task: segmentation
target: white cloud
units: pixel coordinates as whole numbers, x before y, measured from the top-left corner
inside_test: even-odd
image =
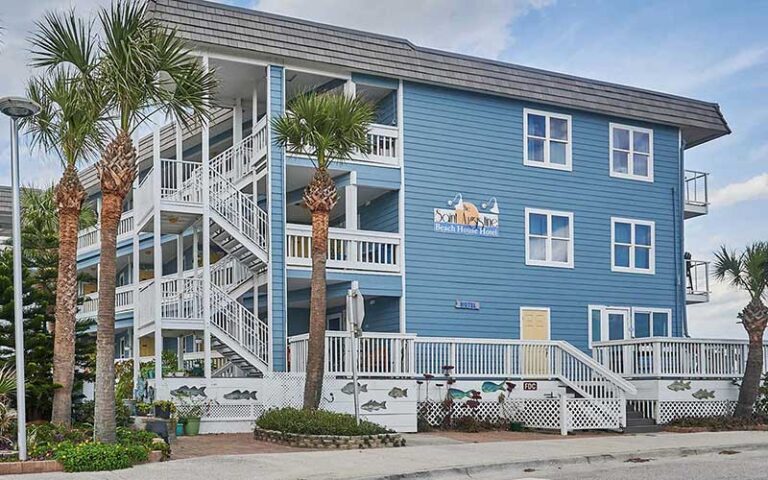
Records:
[[[711,288],[710,302],[705,304],[688,306],[688,323],[690,336],[696,338],[719,338],[746,339],[745,329],[738,322],[737,314],[749,303],[749,297],[747,293],[733,288],[720,282],[712,281]]]
[[[451,0],[391,0],[383,2],[357,2],[353,5],[347,0],[261,0],[254,6],[261,10],[367,31],[407,38],[417,45],[425,46],[492,58],[497,58],[514,41],[509,31],[514,20],[533,10],[551,4],[551,0],[487,0],[483,1]]]
[[[758,199],[768,198],[768,173],[763,173],[744,181],[727,185],[713,192],[710,197],[711,204],[715,208],[730,206],[741,202]]]

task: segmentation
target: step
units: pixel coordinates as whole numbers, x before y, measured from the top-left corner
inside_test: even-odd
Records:
[[[649,418],[633,418],[627,417],[627,425],[629,426],[648,425],[656,425],[656,424],[654,420]]]
[[[656,433],[661,431],[661,426],[653,424],[654,425],[645,425],[627,426],[623,431],[623,433],[633,434],[652,433]]]

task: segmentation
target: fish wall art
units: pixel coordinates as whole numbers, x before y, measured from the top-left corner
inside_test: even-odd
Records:
[[[389,396],[393,398],[398,398],[407,397],[408,395],[407,396],[408,388],[404,389],[397,387],[393,387],[388,393]]]
[[[715,391],[713,390],[700,389],[698,390],[692,394],[692,398],[693,397],[699,400],[710,399],[714,399],[715,397]]]
[[[670,391],[678,392],[691,389],[691,381],[686,382],[681,380],[676,380],[667,386],[667,389],[672,390]]]
[[[386,405],[386,401],[379,402],[374,400],[370,400],[363,405],[359,408],[368,412],[372,412],[380,410],[385,410],[387,409]]]
[[[343,386],[340,392],[350,395],[354,394],[354,382],[350,382]],[[368,390],[368,385],[366,384],[362,384],[358,383],[358,392],[367,392]]]
[[[169,392],[171,395],[177,397],[194,397],[198,396],[207,397],[205,391],[206,387],[190,387],[185,385]]]
[[[235,390],[222,396],[227,400],[257,400],[257,391],[239,390]]]

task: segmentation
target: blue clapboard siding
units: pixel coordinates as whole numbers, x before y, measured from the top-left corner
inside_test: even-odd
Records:
[[[366,299],[365,306],[365,317],[363,325],[363,330],[367,332],[398,332],[400,327],[400,297],[378,297],[371,299]]]
[[[668,127],[643,124],[582,112],[574,112],[502,98],[407,82],[404,87],[405,234],[406,250],[406,309],[407,331],[423,335],[505,338],[519,338],[519,307],[524,306],[546,306],[551,308],[551,338],[567,340],[581,348],[587,347],[587,304],[673,308],[673,334],[681,335],[685,312],[678,280],[681,267],[682,218],[680,203],[681,160],[678,148],[678,130]],[[528,207],[574,212],[575,238],[575,269],[525,266],[524,209]],[[573,172],[523,166],[523,107],[572,114]],[[611,121],[654,128],[654,184],[609,177],[609,125]],[[611,216],[656,221],[656,275],[611,272]],[[442,207],[459,192],[465,200],[477,204],[496,196],[500,210],[500,234],[494,239],[433,232],[433,208]],[[454,309],[455,299],[479,301],[480,311]]]
[[[270,244],[271,276],[269,287],[271,291],[271,319],[273,350],[272,366],[275,371],[285,371],[285,343],[286,334],[285,321],[286,317],[285,290],[286,286],[285,277],[285,253],[284,249],[285,221],[285,205],[284,201],[285,181],[284,174],[285,170],[283,149],[274,145],[275,135],[271,129],[272,142],[269,171],[271,184],[270,189],[270,207],[269,211],[271,230]],[[269,80],[269,92],[270,112],[272,117],[282,116],[284,109],[283,81],[284,73],[284,68],[276,66],[270,66],[268,70]]]
[[[398,205],[399,191],[390,191],[372,200],[369,205],[365,205],[360,207],[358,212],[360,217],[359,228],[363,230],[370,230],[394,233],[398,231],[399,224],[398,217]]]

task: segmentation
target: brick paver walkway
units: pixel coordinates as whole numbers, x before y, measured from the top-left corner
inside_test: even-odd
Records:
[[[215,455],[230,455],[295,452],[308,451],[308,449],[296,448],[255,440],[252,433],[238,433],[234,434],[211,434],[179,437],[172,445],[171,459],[173,460]]]

